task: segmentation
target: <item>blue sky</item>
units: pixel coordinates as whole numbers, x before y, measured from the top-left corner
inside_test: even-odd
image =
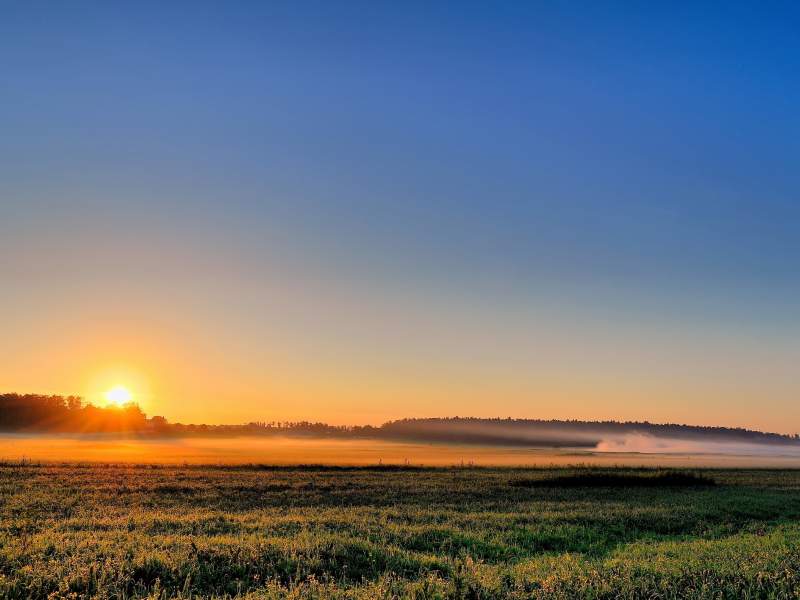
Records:
[[[5,2],[0,9],[0,255],[0,275],[6,283],[6,326],[13,329],[0,353],[16,362],[0,375],[0,384],[18,391],[36,391],[36,352],[19,352],[21,340],[40,335],[53,349],[52,361],[65,352],[86,354],[76,371],[100,370],[105,343],[114,362],[132,362],[123,349],[126,336],[150,323],[154,345],[177,322],[232,361],[213,381],[191,374],[151,377],[164,406],[189,421],[192,412],[178,401],[235,378],[249,383],[231,394],[239,415],[295,397],[300,409],[354,420],[404,416],[398,398],[370,410],[382,387],[420,398],[413,414],[487,413],[478,399],[458,403],[467,380],[478,372],[491,406],[514,416],[643,418],[696,422],[714,420],[732,391],[739,394],[734,424],[785,427],[751,411],[761,401],[781,412],[797,398],[800,259],[800,7],[787,3],[447,3]],[[515,323],[558,323],[542,339],[564,343],[563,356],[540,368],[546,345],[517,343]],[[42,391],[92,394],[84,379],[67,373],[43,378]],[[424,322],[446,323],[453,314],[463,315],[442,330],[436,350],[426,354]],[[485,332],[503,351],[456,359]],[[328,370],[338,374],[301,393],[291,384]],[[608,340],[608,349],[570,362],[599,339]],[[562,393],[554,408],[555,380],[587,389]],[[404,368],[365,367],[380,355]],[[281,377],[260,374],[264,364],[282,364]],[[696,382],[695,363],[708,365],[708,381]],[[625,375],[647,374],[634,394]],[[219,364],[215,350],[189,363]],[[66,299],[54,307],[41,299],[50,295]],[[65,339],[82,340],[84,351],[65,345]]]

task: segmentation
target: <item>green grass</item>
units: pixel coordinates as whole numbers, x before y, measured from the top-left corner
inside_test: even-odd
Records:
[[[486,598],[795,598],[800,588],[800,471],[765,470],[676,472],[641,469],[338,468],[196,467],[41,465],[1,463],[0,468],[0,598],[143,598],[147,597],[360,598],[468,599]]]

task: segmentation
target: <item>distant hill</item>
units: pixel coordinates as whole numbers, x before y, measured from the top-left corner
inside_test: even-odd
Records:
[[[378,428],[380,437],[407,440],[489,444],[542,446],[593,447],[606,440],[621,440],[632,435],[643,435],[665,439],[726,443],[771,444],[800,445],[800,437],[735,428],[697,426],[674,424],[656,424],[645,422],[532,420],[528,419],[486,419],[453,417],[449,418],[405,419],[387,423]]]

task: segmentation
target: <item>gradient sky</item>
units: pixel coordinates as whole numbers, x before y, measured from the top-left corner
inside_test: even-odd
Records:
[[[46,2],[5,0],[0,11],[0,391],[77,394],[102,405],[101,392],[121,383],[133,391],[146,412],[188,423],[304,419],[353,424],[416,416],[464,416],[638,420],[746,427],[788,433],[800,431],[800,11],[798,3],[664,2]]]

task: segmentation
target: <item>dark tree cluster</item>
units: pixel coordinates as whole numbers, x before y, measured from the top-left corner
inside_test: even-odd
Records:
[[[81,397],[52,395],[6,393],[0,396],[0,431],[9,432],[36,433],[80,432],[85,433],[105,433],[139,431],[146,429],[146,416],[136,403],[129,403],[119,407],[97,407],[84,401]]]
[[[319,422],[300,421],[296,422],[259,422],[255,421],[242,425],[229,425],[185,424],[180,423],[170,424],[164,432],[169,435],[180,436],[198,435],[205,436],[230,437],[247,436],[258,437],[279,436],[283,435],[290,436],[351,437],[354,428],[346,426],[337,426]]]

